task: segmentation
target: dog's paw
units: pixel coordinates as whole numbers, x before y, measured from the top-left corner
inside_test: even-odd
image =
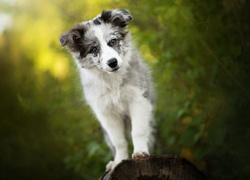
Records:
[[[106,166],[106,171],[108,171],[112,170],[116,167],[117,163],[113,162],[115,161],[110,161]]]
[[[132,155],[133,160],[134,159],[138,159],[148,157],[150,154],[146,152],[140,151],[142,152],[134,152]]]

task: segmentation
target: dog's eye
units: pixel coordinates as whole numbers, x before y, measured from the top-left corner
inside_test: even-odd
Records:
[[[117,44],[118,40],[119,39],[113,38],[115,39],[111,39],[108,43],[108,46],[112,47]]]
[[[98,52],[98,49],[96,47],[92,47],[90,50],[90,53],[95,54],[99,53]]]

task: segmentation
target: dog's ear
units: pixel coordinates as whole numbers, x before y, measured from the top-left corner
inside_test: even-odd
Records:
[[[63,47],[67,45],[67,44],[71,44],[76,43],[84,36],[85,29],[83,25],[76,25],[74,28],[65,33],[61,35],[59,39],[60,41],[61,46]]]
[[[62,34],[59,39],[60,41],[61,46],[63,47],[68,44],[69,40],[70,42],[70,37],[69,32]]]
[[[111,11],[103,10],[103,11],[100,18],[106,23],[110,23],[114,25],[122,28],[126,27],[128,22],[132,20],[132,16],[130,14],[128,10],[122,9],[120,10],[115,10]]]

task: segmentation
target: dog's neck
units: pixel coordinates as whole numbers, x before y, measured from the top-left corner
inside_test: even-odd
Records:
[[[123,79],[126,75],[127,71],[126,67],[122,67],[122,68],[117,71],[118,72],[109,73],[102,71],[96,68],[89,68],[91,69],[84,68],[80,68],[80,72],[81,76],[83,82],[88,84],[92,84],[97,87],[107,88],[111,88],[114,86],[120,86],[122,83]]]

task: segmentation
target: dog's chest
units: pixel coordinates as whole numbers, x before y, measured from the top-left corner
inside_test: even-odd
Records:
[[[135,97],[134,87],[129,84],[123,84],[122,81],[117,81],[119,80],[113,81],[115,80],[109,82],[97,81],[93,82],[93,81],[87,86],[84,87],[85,95],[86,99],[91,106],[97,106],[107,110],[108,109],[112,109],[118,112],[120,112],[127,111],[129,103],[131,102],[132,98],[136,98]]]

